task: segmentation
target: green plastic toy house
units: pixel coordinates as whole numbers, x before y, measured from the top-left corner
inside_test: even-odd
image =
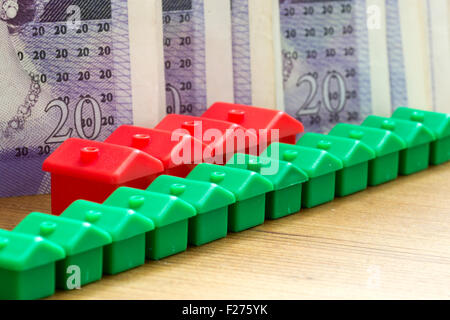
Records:
[[[66,259],[56,262],[56,287],[65,290],[70,290],[93,282],[101,279],[103,268],[103,247],[111,243],[111,237],[107,232],[91,224],[57,216],[34,212],[30,214],[20,222],[13,231],[33,235],[40,236],[57,244],[65,250],[66,254]]]
[[[228,216],[228,206],[236,202],[234,194],[227,190],[213,183],[196,181],[167,175],[161,175],[148,187],[147,191],[158,192],[175,196],[185,201],[193,206],[197,212],[195,216],[189,219],[188,238],[189,243],[198,246],[227,236]]]
[[[266,219],[277,219],[300,211],[301,207],[301,197],[303,184],[309,179],[306,173],[291,163],[274,159],[245,154],[235,154],[228,162],[226,166],[253,171],[258,173],[270,180],[274,187],[273,191],[267,193],[265,215]]]
[[[423,124],[433,131],[437,140],[431,143],[430,158],[430,164],[435,165],[441,164],[450,160],[450,114],[447,114],[434,112],[418,110],[404,107],[400,107],[395,110],[392,117],[394,118],[408,120],[418,122]]]
[[[406,143],[397,135],[390,131],[379,129],[348,124],[341,123],[336,125],[329,133],[330,136],[336,136],[350,138],[363,142],[374,150],[376,155],[375,159],[369,161],[369,169],[368,182],[369,186],[374,186],[382,184],[397,178],[399,166],[399,157],[400,151],[406,148]]]
[[[43,298],[53,295],[55,291],[55,262],[65,258],[65,251],[59,246],[42,238],[4,230],[0,230],[0,300],[31,300]]]
[[[402,175],[409,175],[426,169],[429,165],[430,145],[436,138],[433,132],[421,123],[404,120],[375,116],[371,115],[366,118],[362,124],[362,126],[384,129],[395,133],[406,142],[406,148],[400,152],[399,173]]]
[[[130,209],[135,211],[150,219],[154,222],[155,229],[146,234],[146,257],[153,260],[158,260],[187,250],[188,236],[188,220],[196,215],[195,208],[186,202],[174,196],[125,187],[120,187],[103,203],[106,205]]]
[[[153,221],[130,209],[108,206],[83,200],[79,200],[72,203],[60,216],[68,218],[87,222],[100,228],[109,233],[112,239],[112,243],[104,247],[103,266],[103,272],[106,274],[116,274],[139,266],[145,263],[145,234],[155,229]]]
[[[269,157],[285,161],[290,162],[304,171],[308,174],[309,180],[304,184],[302,192],[302,207],[309,208],[317,206],[333,200],[335,196],[336,171],[343,169],[343,165],[341,160],[330,153],[326,151],[313,148],[299,146],[280,143],[272,143],[260,156]]]
[[[336,172],[336,195],[341,197],[349,195],[366,189],[368,185],[368,173],[369,161],[375,158],[375,153],[373,149],[360,141],[352,139],[308,132],[302,136],[297,143],[297,145],[325,150],[337,157],[343,162],[343,169]]]
[[[189,179],[215,183],[224,188],[232,192],[236,198],[236,202],[229,206],[228,223],[228,230],[234,232],[238,232],[264,223],[265,211],[266,193],[270,192],[274,189],[272,183],[261,175],[251,171],[216,165],[204,163],[195,167],[187,177]]]

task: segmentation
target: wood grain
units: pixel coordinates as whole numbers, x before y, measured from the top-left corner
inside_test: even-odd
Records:
[[[71,292],[59,292],[51,298],[58,299],[308,299],[336,298],[340,299],[415,298],[426,299],[437,298],[450,299],[450,163],[407,177],[402,177],[395,181],[345,198],[337,199],[331,203],[275,221],[268,221],[263,225],[241,233],[231,234],[225,239],[197,248],[189,248],[187,252],[156,262],[149,262],[143,266],[116,276],[107,276],[101,281]],[[50,208],[49,195],[17,198],[0,199],[0,228],[12,229],[30,211],[48,212]]]

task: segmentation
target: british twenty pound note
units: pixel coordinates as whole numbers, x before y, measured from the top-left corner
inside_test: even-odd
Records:
[[[450,72],[450,34],[449,30],[450,0],[385,0],[386,12],[386,22],[389,59],[391,95],[392,102],[390,111],[400,106],[409,106],[415,108],[449,113],[450,109],[450,96],[448,76]]]
[[[217,101],[233,102],[233,81],[231,37],[231,23],[230,2],[221,0],[160,0],[162,4],[163,33],[164,37],[164,63],[166,83],[166,113],[188,114],[197,116],[202,114],[208,106]]]
[[[446,113],[450,113],[450,92],[449,88],[450,84],[449,78],[450,72],[450,0],[427,0],[428,35],[430,44],[430,57],[432,74],[433,106],[434,111]]]
[[[0,23],[0,197],[49,192],[50,178],[41,169],[43,160],[65,140],[70,137],[103,140],[119,125],[135,123],[149,126],[157,122],[164,108],[164,90],[163,69],[158,70],[154,65],[162,65],[163,58],[162,45],[156,46],[162,42],[162,32],[153,27],[161,18],[161,8],[154,1],[122,0],[18,0],[19,9],[15,18],[2,17]]]
[[[236,103],[240,104],[251,105],[253,100],[252,93],[252,80],[251,55],[250,32],[249,0],[231,0],[232,28],[233,69],[234,91],[234,98]]]
[[[387,37],[389,61],[390,73],[391,99],[391,103],[387,112],[394,109],[397,106],[408,106],[409,104],[406,74],[406,69],[404,56],[405,54],[403,46],[402,33],[402,28],[400,20],[400,9],[398,1],[386,1],[386,30],[390,37]]]
[[[430,42],[431,38],[430,27],[428,19],[429,9],[427,5],[427,1],[421,0],[385,0],[386,22],[390,77],[391,97],[391,108],[385,111],[389,113],[399,106],[407,106],[415,108],[432,110],[433,94],[431,49],[432,47]],[[429,2],[437,2],[433,0]]]
[[[233,63],[234,91],[234,96],[235,102],[239,104],[254,105],[274,109],[276,108],[282,95],[281,72],[281,68],[276,64],[277,60],[274,56],[279,55],[280,49],[278,44],[274,39],[274,32],[275,28],[279,33],[279,26],[277,25],[279,13],[279,8],[278,1],[270,0],[231,0],[232,28]]]
[[[385,34],[370,23],[371,1],[367,0],[321,1],[299,0],[280,0],[280,34],[284,92],[284,110],[304,123],[306,131],[327,132],[338,122],[359,123],[368,115],[390,103],[386,44],[382,40],[386,41]]]

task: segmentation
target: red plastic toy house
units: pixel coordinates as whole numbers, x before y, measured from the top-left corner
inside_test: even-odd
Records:
[[[94,141],[72,138],[67,140],[44,161],[43,170],[51,173],[52,205],[52,213],[58,215],[76,200],[81,199],[102,203],[114,190],[121,186],[125,186],[144,189],[159,175],[165,170],[161,161],[139,150],[121,146]]]
[[[155,128],[173,133],[175,130],[189,134],[207,145],[203,158],[204,162],[219,164],[223,164],[237,152],[243,153],[247,153],[251,150],[256,150],[258,141],[256,134],[249,132],[242,126],[229,122],[185,115],[172,114],[165,117]]]
[[[228,103],[216,102],[201,116],[205,118],[215,119],[235,123],[249,129],[254,129],[258,136],[258,143],[262,149],[266,149],[261,143],[266,141],[268,146],[278,138],[276,136],[272,137],[270,129],[279,129],[279,142],[283,143],[296,144],[296,135],[303,132],[304,128],[302,123],[284,112],[280,111],[251,106]],[[259,130],[267,129],[267,135]]]
[[[187,134],[174,138],[170,132],[155,129],[151,129],[127,125],[123,125],[114,131],[104,142],[114,144],[135,148],[140,150],[158,159],[163,163],[165,170],[165,174],[181,177],[185,177],[196,165],[202,162],[206,145],[199,140]]]

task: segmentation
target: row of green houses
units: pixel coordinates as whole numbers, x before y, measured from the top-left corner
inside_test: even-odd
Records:
[[[155,179],[146,190],[124,187],[117,188],[102,204],[83,200],[74,201],[60,216],[34,212],[29,215],[12,231],[0,230],[0,299],[36,299],[52,295],[56,289],[69,290],[100,280],[103,274],[116,274],[143,265],[147,259],[158,260],[185,251],[189,245],[198,246],[226,237],[228,232],[238,232],[263,224],[266,219],[276,219],[331,201],[337,196],[346,196],[395,179],[399,174],[406,175],[426,169],[431,164],[436,165],[450,160],[450,115],[399,108],[390,119],[370,115],[361,125],[337,124],[328,135],[306,132],[295,145],[275,142],[258,156],[237,153],[223,166],[204,163],[198,165],[184,178],[167,175],[162,175]]]

